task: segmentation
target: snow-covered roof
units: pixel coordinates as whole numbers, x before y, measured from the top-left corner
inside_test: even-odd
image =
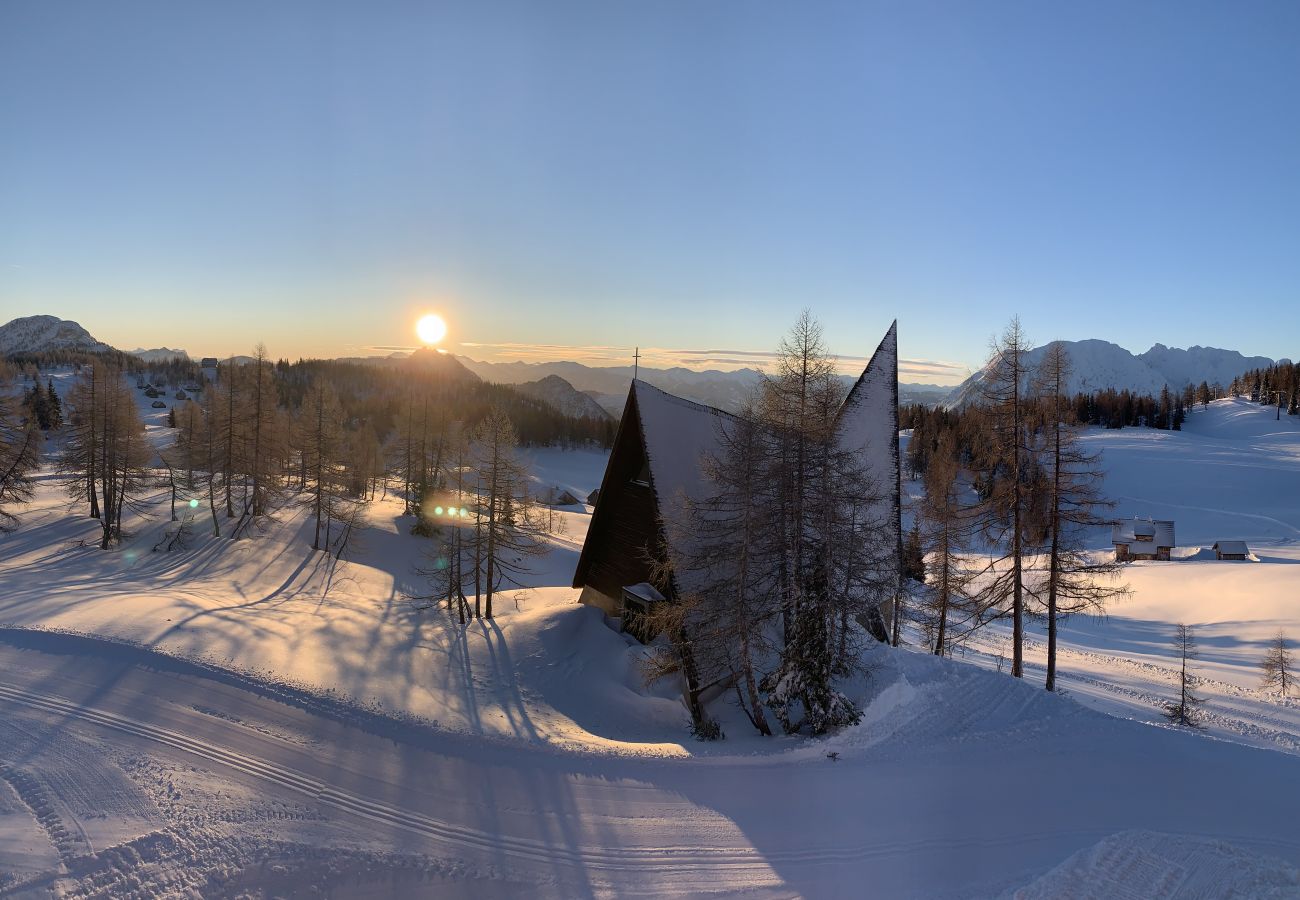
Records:
[[[624,591],[648,603],[664,601],[665,599],[659,591],[652,585],[645,582],[625,587]]]
[[[1112,528],[1112,543],[1119,544],[1150,543],[1157,547],[1175,547],[1174,520],[1131,519],[1117,523]]]
[[[1228,540],[1226,541],[1219,541],[1214,544],[1213,549],[1223,554],[1240,555],[1246,555],[1250,553],[1247,545],[1244,541],[1234,540]]]
[[[842,447],[862,452],[867,470],[881,495],[887,498],[890,505],[887,526],[895,542],[901,540],[897,491],[899,480],[897,393],[897,323],[893,322],[865,369],[849,393],[837,415],[837,426]]]
[[[701,464],[705,456],[717,452],[722,435],[721,426],[737,417],[724,411],[675,396],[637,379],[632,385],[640,420],[643,442],[648,459],[652,484],[662,516],[666,518],[680,511],[682,498],[700,500],[707,496],[709,489]]]
[[[728,425],[739,420],[734,414],[673,395],[640,380],[633,380],[630,390],[649,470],[649,479],[660,518],[668,525],[664,534],[670,554],[679,549],[673,545],[682,538],[670,524],[686,516],[686,500],[704,501],[712,491],[702,463],[709,456],[718,454]],[[895,543],[898,529],[897,376],[896,324],[891,327],[836,416],[843,447],[859,449],[865,454],[867,467],[890,506],[886,519]],[[575,574],[575,587],[585,574],[586,543]],[[593,512],[593,527],[598,519]]]

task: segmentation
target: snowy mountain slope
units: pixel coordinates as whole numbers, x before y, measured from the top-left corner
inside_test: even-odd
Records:
[[[1180,387],[1188,383],[1198,384],[1203,380],[1212,385],[1218,383],[1226,386],[1235,378],[1249,370],[1268,367],[1274,364],[1274,360],[1261,356],[1247,357],[1236,351],[1208,347],[1196,346],[1186,349],[1172,348],[1158,343],[1138,357],[1161,375],[1171,387]]]
[[[1128,389],[1141,394],[1158,395],[1166,385],[1176,390],[1189,383],[1198,384],[1203,380],[1224,385],[1251,368],[1271,365],[1274,361],[1265,357],[1246,357],[1237,352],[1197,346],[1184,350],[1157,344],[1145,353],[1136,356],[1124,348],[1106,341],[1090,340],[1053,342],[1033,349],[1027,356],[1027,364],[1032,368],[1040,363],[1048,347],[1061,343],[1067,349],[1072,367],[1071,377],[1067,384],[1068,393],[1090,392],[1107,389]],[[951,392],[944,402],[948,408],[959,408],[978,401],[980,388],[986,369],[974,374]]]
[[[606,420],[611,418],[610,414],[595,400],[587,394],[580,392],[558,375],[549,375],[541,380],[514,385],[517,391],[545,403],[565,415],[574,418],[587,418],[599,420]]]
[[[78,323],[47,315],[16,318],[0,327],[0,355],[63,350],[108,351],[114,348],[97,340]]]

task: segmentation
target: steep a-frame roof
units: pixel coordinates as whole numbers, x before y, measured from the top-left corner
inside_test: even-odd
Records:
[[[862,448],[868,468],[883,490],[896,482],[898,476],[897,459],[898,406],[897,385],[897,323],[893,322],[837,414],[837,427],[842,445],[847,448]]]
[[[617,512],[609,507],[617,501],[609,483],[615,464],[614,454],[625,453],[639,444],[645,455],[657,514],[665,520],[685,514],[685,500],[706,498],[709,488],[701,462],[705,456],[718,451],[725,426],[737,417],[719,409],[671,395],[642,381],[634,379],[605,475],[574,578],[575,588],[584,585],[591,559],[591,538]],[[865,455],[867,468],[891,508],[887,519],[894,543],[901,541],[898,489],[897,346],[895,322],[889,329],[837,414],[837,427],[843,447],[858,449]],[[635,428],[635,442],[624,431]]]
[[[685,499],[702,499],[708,490],[701,459],[717,450],[723,425],[736,417],[724,411],[669,394],[640,380],[633,380],[614,444],[614,454],[630,452],[638,443],[646,458],[649,485],[659,517],[668,518],[684,514]],[[606,519],[616,514],[610,507],[617,493],[609,482],[616,462],[612,454],[602,484],[600,497],[588,528],[589,537],[603,527]],[[590,562],[591,540],[586,540],[574,576],[574,587],[583,585]],[[635,429],[635,435],[624,434],[625,429]]]
[[[837,429],[842,447],[862,453],[866,469],[889,508],[885,526],[901,560],[902,535],[901,530],[900,463],[899,452],[897,324],[896,319],[887,331],[861,375],[847,396],[837,416]]]

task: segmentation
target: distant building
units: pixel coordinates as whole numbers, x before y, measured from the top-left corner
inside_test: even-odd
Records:
[[[1171,551],[1175,544],[1174,521],[1135,518],[1118,523],[1112,527],[1112,537],[1117,561],[1146,560],[1169,560]]]
[[[215,369],[218,367],[219,363],[216,357],[204,357],[201,361],[201,368],[208,369],[208,368]]]
[[[1229,540],[1216,542],[1213,546],[1217,560],[1234,560],[1243,561],[1248,559],[1250,551],[1245,541]]]

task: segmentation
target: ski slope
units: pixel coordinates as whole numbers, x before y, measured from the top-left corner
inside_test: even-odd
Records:
[[[311,551],[304,510],[287,504],[263,533],[238,542],[210,537],[200,525],[187,551],[152,552],[167,523],[162,492],[122,546],[103,553],[93,546],[97,524],[79,516],[47,472],[18,532],[0,539],[0,893],[135,896],[331,891],[336,896],[666,896],[673,895],[961,897],[1077,895],[1120,866],[1136,896],[1179,896],[1169,886],[1190,885],[1205,895],[1292,896],[1300,889],[1300,835],[1294,831],[1297,707],[1259,693],[1253,664],[1262,635],[1297,624],[1295,548],[1281,527],[1297,520],[1273,482],[1300,472],[1295,432],[1270,431],[1255,409],[1225,402],[1194,416],[1186,433],[1095,432],[1111,470],[1107,483],[1138,514],[1151,504],[1184,502],[1207,460],[1229,459],[1236,489],[1197,497],[1178,518],[1179,535],[1246,538],[1262,562],[1231,564],[1196,559],[1129,566],[1133,595],[1101,622],[1071,621],[1062,654],[1064,697],[1038,688],[1035,646],[1024,682],[997,673],[998,632],[957,661],[879,647],[870,650],[871,675],[849,686],[866,711],[862,724],[822,739],[754,737],[724,696],[713,704],[728,740],[694,742],[675,684],[645,684],[638,665],[646,650],[616,631],[568,587],[590,508],[561,509],[552,552],[534,568],[535,588],[498,597],[495,620],[462,627],[422,599],[422,544],[394,498],[378,500],[352,558],[338,562]],[[1169,692],[1167,631],[1182,618],[1199,626],[1210,725],[1199,734],[1164,726],[1155,705]],[[538,486],[561,486],[582,497],[600,482],[603,454],[530,450]],[[1258,530],[1218,534],[1220,513],[1231,523],[1258,522]]]

